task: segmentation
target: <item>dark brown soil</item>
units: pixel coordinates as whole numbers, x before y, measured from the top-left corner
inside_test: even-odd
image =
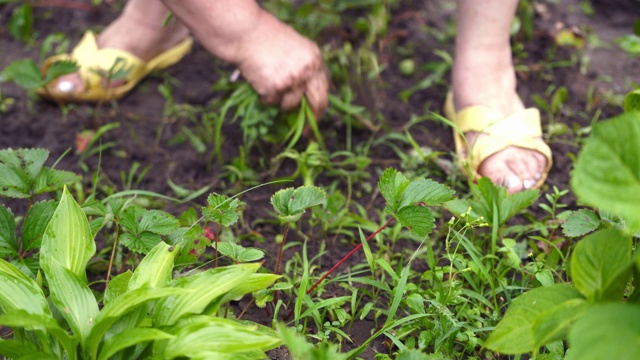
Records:
[[[100,168],[102,185],[121,187],[120,174],[128,172],[134,162],[153,166],[137,188],[174,196],[167,180],[191,189],[211,186],[210,191],[225,192],[235,187],[221,176],[223,163],[209,163],[207,154],[199,156],[188,142],[170,145],[169,141],[188,123],[183,120],[163,120],[164,99],[156,89],[168,76],[180,83],[172,89],[175,103],[203,106],[221,95],[210,88],[222,73],[214,69],[232,70],[217,63],[198,45],[180,64],[146,79],[130,94],[116,104],[105,104],[96,120],[92,105],[76,105],[66,117],[57,105],[30,97],[14,85],[1,84],[0,98],[11,98],[16,101],[5,113],[1,113],[0,148],[18,148],[41,147],[51,150],[50,164],[71,148],[56,167],[82,174],[89,190],[91,176],[79,167],[80,154],[74,152],[76,135],[87,129],[94,129],[108,122],[119,122],[121,127],[108,133],[102,141],[117,141],[115,146],[102,154]],[[518,72],[520,94],[527,105],[533,106],[532,96],[537,95],[549,100],[548,90],[564,85],[568,90],[568,101],[556,117],[571,131],[551,138],[550,145],[554,152],[554,164],[544,191],[552,188],[569,189],[569,174],[580,143],[574,132],[590,124],[597,108],[601,109],[600,120],[621,113],[620,96],[640,83],[640,62],[620,50],[613,40],[632,32],[640,7],[637,1],[594,1],[596,15],[587,17],[580,9],[578,0],[565,0],[559,3],[542,1],[536,4],[535,31],[532,38],[523,41],[526,55],[518,58],[518,64],[527,66],[529,70]],[[413,86],[429,74],[421,65],[440,60],[433,50],[438,49],[451,53],[452,42],[440,43],[425,27],[444,30],[453,20],[453,9],[449,1],[402,1],[391,14],[391,24],[384,39],[375,46],[383,70],[380,79],[353,82],[358,93],[357,102],[373,112],[379,112],[385,120],[382,131],[375,134],[378,138],[393,131],[401,131],[412,115],[422,115],[427,110],[439,112],[448,87],[446,80],[412,96],[406,104],[397,97],[401,91]],[[0,70],[13,61],[24,58],[37,59],[42,38],[53,32],[63,32],[75,43],[87,28],[99,30],[116,16],[115,6],[104,3],[96,12],[65,8],[37,7],[34,29],[39,35],[34,44],[28,46],[13,39],[5,25],[13,7],[5,4],[0,9]],[[412,134],[420,144],[449,155],[454,151],[450,128],[436,121],[426,121],[412,128]],[[249,193],[241,198],[248,204],[245,216],[250,227],[256,219],[269,218],[269,197],[278,186],[268,186]],[[555,46],[555,36],[561,29],[573,29],[581,36],[596,36],[607,46],[575,48]],[[382,168],[400,165],[397,155],[384,145],[372,148],[371,180],[373,185]],[[340,119],[326,116],[321,125],[331,150],[344,150],[344,125]],[[229,160],[237,154],[242,135],[237,123],[225,125],[224,159]],[[397,47],[411,48],[418,69],[413,76],[405,77],[398,73],[398,62],[404,58],[396,52]],[[350,24],[345,23],[344,29],[332,29],[322,35],[323,42],[338,42],[358,38]],[[251,229],[266,237],[263,246],[272,254],[276,254],[273,238],[281,229],[260,223]],[[347,252],[350,248],[339,241],[328,247],[322,262],[327,268]],[[373,322],[368,320],[356,323],[350,331],[357,345],[372,334]],[[589,59],[587,68],[580,72],[580,61],[553,68],[549,61],[565,61],[573,59]],[[248,312],[248,319],[269,323],[270,319],[261,309]],[[354,134],[354,142],[369,140],[372,133],[364,127]],[[375,352],[385,352],[384,344],[377,342],[363,357],[372,359]],[[96,155],[87,161],[92,171],[97,169],[98,159]],[[264,182],[271,180],[268,163],[262,171]],[[284,177],[291,168],[285,165],[277,174]],[[364,203],[380,204],[365,193]],[[265,266],[273,269],[274,257],[268,257]],[[170,206],[170,211],[176,214],[185,206]],[[201,206],[206,202],[204,196],[194,201]],[[157,143],[157,131],[162,125],[164,129]],[[257,151],[250,156],[255,159],[264,155]],[[543,124],[548,124],[548,114],[543,113]],[[444,179],[442,171],[435,169],[434,173]],[[294,232],[291,241],[302,240]],[[410,145],[398,145],[409,151]],[[356,255],[353,264],[363,257]],[[307,147],[304,140],[299,149]]]

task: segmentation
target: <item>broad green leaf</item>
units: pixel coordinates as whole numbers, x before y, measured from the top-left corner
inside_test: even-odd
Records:
[[[176,336],[169,340],[164,350],[164,358],[170,359],[180,357],[198,358],[203,352],[216,352],[229,354],[256,351],[265,351],[278,346],[281,342],[278,338],[266,334],[258,330],[258,326],[249,326],[233,320],[227,319],[203,316],[193,316],[178,322],[170,331]]]
[[[620,216],[625,219],[626,225],[630,231],[635,232],[640,231],[640,213],[637,208],[640,201],[640,148],[640,112],[630,112],[609,120],[600,122],[594,126],[591,133],[578,157],[571,179],[571,187],[579,198],[585,203],[606,211]]]
[[[567,354],[567,360],[598,360],[602,359],[633,360],[640,358],[640,306],[621,303],[608,303],[595,306],[574,324],[569,334],[569,342],[570,350]]]
[[[15,234],[16,226],[14,215],[11,210],[0,203],[0,259],[6,257],[6,256],[17,257],[18,253],[18,245]]]
[[[640,111],[640,90],[634,90],[626,95],[625,97],[624,104],[624,112]]]
[[[412,206],[407,206],[402,208],[398,211],[396,216],[402,225],[408,228],[419,236],[424,237],[428,235],[431,232],[435,225],[435,221],[430,209],[424,206],[414,205]]]
[[[219,252],[225,256],[229,257],[231,259],[235,262],[243,263],[261,260],[264,256],[264,252],[262,250],[255,248],[246,248],[238,244],[233,243],[229,242],[218,242],[216,245]]]
[[[40,261],[47,259],[54,259],[61,265],[86,282],[86,264],[96,251],[96,246],[89,225],[87,218],[82,210],[65,187],[57,207],[44,233],[40,254]]]
[[[56,170],[48,168],[43,168],[35,179],[33,190],[33,193],[38,194],[60,190],[63,186],[75,183],[81,180],[81,177],[73,173],[68,171]]]
[[[534,341],[534,347],[538,348],[557,340],[566,340],[570,329],[574,322],[581,318],[586,311],[593,305],[583,298],[577,298],[565,301],[539,314],[535,319],[532,325],[532,329]]]
[[[615,40],[621,48],[625,51],[631,55],[640,55],[640,36],[633,34],[627,34]]]
[[[14,266],[0,258],[0,307],[4,313],[11,313],[15,311],[22,310],[30,314],[51,315],[49,307],[41,288],[37,285],[35,281],[28,277],[22,272]]]
[[[140,253],[148,253],[162,240],[161,235],[167,235],[177,230],[179,226],[179,221],[171,215],[163,211],[157,210],[147,210],[139,206],[131,206],[124,211],[120,217],[120,224],[127,232],[123,233],[121,237],[122,244],[131,250]]]
[[[65,319],[71,328],[74,335],[78,335],[84,345],[87,338],[99,311],[97,302],[91,290],[83,279],[61,264],[54,258],[41,258],[41,265],[48,281],[51,298],[58,311]]]
[[[581,209],[577,211],[573,211],[562,225],[564,235],[571,237],[579,237],[595,230],[600,226],[600,220],[596,214],[593,211],[585,209]]]
[[[300,219],[300,218],[308,208],[318,205],[323,204],[325,200],[325,191],[319,187],[309,186],[302,186],[294,189],[290,188],[284,189],[277,192],[271,197],[271,203],[278,214],[279,218],[285,222],[291,223]]]
[[[212,269],[190,276],[176,279],[171,286],[175,288],[193,290],[189,292],[168,297],[157,304],[154,315],[154,325],[159,326],[169,326],[175,324],[183,315],[190,314],[200,314],[211,303],[217,299],[222,297],[239,285],[251,274],[256,272],[261,264],[252,263],[250,264],[242,264]]]
[[[222,302],[223,303],[230,301],[237,301],[245,295],[251,293],[257,292],[270,286],[281,277],[280,275],[261,273],[254,273],[246,277],[244,281],[231,290],[223,297]]]
[[[9,358],[13,358],[18,359],[28,355],[29,353],[33,353],[39,350],[32,344],[28,342],[23,342],[15,340],[6,340],[0,339],[0,355]]]
[[[595,301],[608,300],[621,300],[628,282],[631,268],[631,258],[632,242],[631,237],[624,234],[615,228],[598,231],[583,238],[577,245],[572,255],[571,268],[571,276],[575,286],[587,299]]]
[[[147,254],[157,245],[162,242],[162,237],[157,234],[149,232],[144,232],[140,233],[123,233],[120,238],[120,243],[125,246],[130,250],[137,253],[143,254]]]
[[[193,296],[194,292],[186,289],[162,288],[140,288],[128,292],[114,299],[103,307],[94,321],[94,325],[86,342],[87,347],[94,358],[97,357],[98,348],[105,334],[113,324],[134,309],[151,301],[169,296],[180,294],[187,294]]]
[[[486,348],[505,354],[522,354],[537,349],[536,340],[533,329],[535,323],[538,328],[545,326],[541,321],[535,322],[539,319],[544,319],[544,313],[565,302],[574,299],[580,299],[581,295],[573,286],[565,284],[557,284],[550,287],[540,287],[526,292],[512,301],[504,317],[498,324],[485,343]],[[554,322],[557,319],[551,318]]]
[[[410,182],[404,175],[395,169],[391,168],[387,168],[379,178],[378,186],[382,195],[385,199],[390,212],[396,212],[399,208],[401,199],[405,189],[409,186]]]
[[[233,198],[229,198],[228,196],[213,193],[207,198],[208,206],[202,208],[202,213],[205,218],[218,224],[224,227],[228,227],[236,223],[238,219],[237,209],[240,204],[240,200]]]
[[[455,191],[444,185],[436,182],[430,179],[413,180],[406,188],[402,195],[400,203],[400,208],[421,203],[420,205],[438,205],[451,199]]]
[[[133,290],[144,287],[165,287],[171,279],[174,259],[178,251],[174,246],[170,246],[162,242],[153,248],[153,249],[140,263],[134,272],[129,284],[129,290]]]
[[[46,72],[45,77],[43,81],[45,85],[49,83],[59,77],[65,75],[73,73],[79,70],[79,66],[73,61],[65,60],[63,61],[59,61],[55,62],[49,66]]]
[[[119,274],[111,279],[108,283],[108,285],[104,293],[103,303],[106,304],[114,300],[114,299],[127,292],[129,286],[130,280],[133,274],[129,269],[126,272]]]
[[[25,217],[22,229],[22,237],[23,251],[28,251],[35,248],[39,248],[41,246],[42,238],[52,216],[57,206],[57,202],[50,200],[48,201],[38,202],[30,208]]]
[[[43,85],[43,80],[39,67],[30,59],[24,59],[15,61],[7,66],[2,73],[4,79],[10,81],[14,82],[26,90],[35,90]]]
[[[0,324],[6,326],[13,328],[22,328],[28,330],[45,330],[56,338],[65,350],[67,354],[67,359],[75,360],[79,343],[77,336],[72,336],[58,324],[51,314],[34,314],[25,312],[20,310],[10,312],[0,315]],[[28,346],[29,342],[23,345]]]
[[[150,328],[132,328],[124,331],[106,341],[105,342],[100,352],[98,359],[101,360],[106,360],[120,351],[140,343],[173,338],[174,336],[158,329]]]

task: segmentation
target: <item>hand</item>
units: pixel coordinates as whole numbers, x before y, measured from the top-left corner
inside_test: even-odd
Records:
[[[304,95],[317,119],[321,116],[326,108],[328,101],[328,75],[318,46],[266,12],[262,12],[255,30],[242,39],[238,48],[236,64],[243,76],[253,87],[261,97],[263,103],[271,105],[278,105],[284,110],[292,110],[300,104]]]

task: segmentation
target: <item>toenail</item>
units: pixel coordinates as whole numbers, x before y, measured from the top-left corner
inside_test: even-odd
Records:
[[[505,178],[504,185],[509,189],[518,187],[521,183],[520,179],[515,176],[511,175],[512,176],[508,176]]]
[[[534,185],[534,181],[532,180],[524,180],[523,183],[523,188],[525,189],[529,189]]]
[[[57,84],[57,89],[58,91],[68,93],[73,91],[75,87],[74,83],[70,81],[62,81]]]

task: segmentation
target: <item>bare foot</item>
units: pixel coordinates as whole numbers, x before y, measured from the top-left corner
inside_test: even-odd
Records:
[[[145,61],[151,60],[155,56],[177,44],[189,35],[189,30],[174,18],[167,27],[162,26],[164,17],[169,12],[167,10],[153,14],[144,13],[144,9],[140,9],[135,6],[130,6],[125,9],[122,14],[102,31],[97,37],[97,43],[100,48],[110,48],[124,50],[136,56]],[[82,93],[85,89],[85,84],[78,72],[60,77],[53,84],[49,85],[49,90],[53,92],[74,93]],[[117,87],[125,84],[124,80],[110,82],[109,87]]]
[[[502,113],[503,118],[525,108],[516,91],[516,80],[511,61],[510,48],[507,53],[497,57],[493,54],[481,54],[476,52],[472,58],[457,56],[453,72],[454,105],[456,112],[469,106],[476,105],[483,105]],[[547,158],[542,154],[533,150],[511,146],[490,156],[481,163],[478,169],[479,174],[490,178],[495,184],[506,186],[509,193],[513,193],[525,190],[535,185],[542,176],[547,164]],[[465,134],[468,143],[471,147],[479,139],[489,135],[481,133],[471,132]],[[502,63],[495,59],[505,59]]]

